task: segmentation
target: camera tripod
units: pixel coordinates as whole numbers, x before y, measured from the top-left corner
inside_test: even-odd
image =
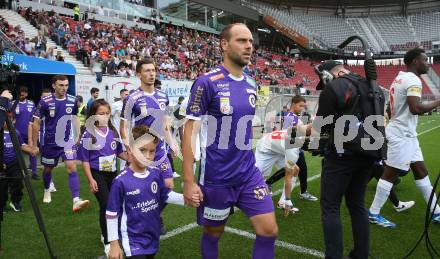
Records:
[[[48,252],[51,259],[57,258],[54,254],[51,246],[49,240],[46,230],[42,215],[37,202],[34,191],[31,184],[30,175],[26,166],[25,162],[20,146],[19,140],[15,130],[15,128],[9,116],[5,115],[6,119],[5,121],[10,135],[17,158],[20,170],[20,174],[19,178],[24,181],[24,185],[26,189],[29,196],[30,203],[32,207],[38,226],[44,237]],[[1,224],[3,220],[3,208],[1,205],[0,212],[0,250],[2,250]],[[18,96],[17,99],[14,103],[11,110],[14,110],[18,103]],[[3,129],[3,125],[0,125],[0,136],[4,135]],[[7,177],[0,177],[0,181],[4,181],[7,180]],[[4,143],[0,143],[3,145],[0,155],[3,155]],[[0,111],[0,113],[6,113],[6,111]],[[3,138],[1,138],[0,142],[3,142]],[[0,159],[3,163],[3,158]],[[3,199],[7,197],[2,197]],[[3,164],[1,167],[3,168]]]

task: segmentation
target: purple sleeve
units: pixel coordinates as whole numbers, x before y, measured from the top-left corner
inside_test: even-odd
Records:
[[[78,148],[78,160],[85,162],[89,162],[89,159],[90,155],[89,151],[84,145],[84,140],[88,137],[85,131],[81,138],[79,147]]]
[[[160,179],[158,185],[160,192],[160,206],[161,210],[163,209],[165,205],[167,200],[168,200],[168,195],[171,191],[172,190],[165,186],[164,178],[162,173],[159,173],[160,177],[159,177]]]
[[[106,216],[107,219],[112,219],[117,218],[120,214],[121,216],[122,209],[124,190],[122,182],[121,183],[120,178],[116,178],[113,182],[111,188],[107,203]]]
[[[209,82],[202,78],[198,78],[194,83],[192,87],[187,107],[187,118],[198,118],[201,116],[206,114],[208,109],[209,104],[211,101],[211,91]]]
[[[47,109],[47,106],[44,100],[40,100],[36,108],[35,109],[33,116],[34,117],[36,117],[40,119],[43,117],[44,117],[45,110]]]

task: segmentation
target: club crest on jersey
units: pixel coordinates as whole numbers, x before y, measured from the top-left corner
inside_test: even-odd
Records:
[[[252,107],[255,108],[256,102],[256,100],[255,95],[251,94],[250,96],[249,94],[249,102]]]
[[[55,107],[50,107],[49,110],[49,115],[50,117],[54,117],[55,115]]]
[[[258,186],[253,189],[254,194],[254,198],[258,200],[262,200],[267,196],[269,195],[269,191],[267,187],[268,186]]]
[[[158,185],[156,181],[153,181],[151,184],[151,191],[155,194],[157,193],[158,189]]]
[[[160,168],[162,172],[166,171],[169,167],[169,164],[165,162],[166,163],[162,163],[160,166]]]
[[[112,141],[111,144],[112,151],[113,150],[117,149],[116,148],[116,141]]]
[[[166,103],[162,102],[161,103],[160,101],[159,106],[161,110],[165,110],[166,108]]]
[[[223,97],[221,97],[220,100],[220,109],[221,113],[226,114],[231,114],[232,112],[232,107],[230,106],[230,102],[229,98]]]
[[[66,113],[70,114],[71,112],[72,114],[72,108],[71,107],[67,107],[66,109]]]
[[[32,107],[29,107],[27,108],[28,112],[32,112]]]

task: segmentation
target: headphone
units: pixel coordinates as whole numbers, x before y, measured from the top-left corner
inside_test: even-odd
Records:
[[[319,64],[314,67],[315,72],[319,77],[322,81],[324,85],[326,85],[334,79],[335,77],[332,73],[328,71],[323,68],[322,64]]]

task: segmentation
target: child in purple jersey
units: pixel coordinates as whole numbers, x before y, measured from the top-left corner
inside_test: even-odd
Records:
[[[203,232],[201,242],[201,254],[204,259],[218,258],[218,241],[223,232],[228,218],[234,206],[238,207],[250,218],[256,234],[252,258],[257,259],[269,259],[274,258],[274,246],[278,231],[272,199],[261,173],[255,166],[255,157],[252,150],[252,119],[255,113],[256,93],[256,86],[255,81],[243,73],[243,68],[249,64],[253,48],[253,41],[251,32],[245,24],[238,23],[226,26],[221,35],[221,44],[224,60],[223,64],[216,69],[198,78],[192,87],[187,109],[187,117],[188,121],[185,126],[183,143],[184,196],[186,202],[197,209],[197,223],[203,226]],[[202,154],[200,170],[199,183],[195,183],[193,172],[194,155],[195,137],[200,129],[200,120],[207,115],[207,135],[206,139],[210,144],[202,143]],[[197,200],[191,199],[196,193],[201,202],[199,207]]]
[[[18,102],[15,110],[13,111],[15,119],[15,127],[22,137],[25,143],[29,143],[28,138],[29,138],[28,131],[28,127],[35,109],[35,105],[32,101],[27,99],[28,93],[28,89],[24,86],[19,88],[19,102]],[[32,179],[38,180],[39,178],[37,174],[37,162],[35,156],[29,155],[29,163],[31,168],[32,174]]]
[[[44,167],[43,172],[44,192],[43,203],[51,203],[51,197],[50,186],[52,175],[52,170],[57,164],[60,157],[62,157],[69,174],[69,187],[73,202],[72,211],[76,212],[88,206],[89,201],[80,199],[79,192],[79,178],[76,169],[76,148],[73,136],[79,136],[79,134],[73,134],[73,130],[79,131],[80,122],[77,116],[78,110],[76,98],[67,94],[67,91],[69,82],[67,77],[62,75],[57,75],[52,78],[54,93],[42,99],[39,103],[34,114],[33,131],[33,147],[37,148],[40,126],[40,120],[44,118],[45,128],[43,140],[44,144],[41,148],[41,162]]]
[[[126,152],[123,152],[122,145],[119,141],[119,136],[110,119],[110,106],[104,99],[98,99],[93,102],[88,114],[86,126],[82,135],[78,151],[78,157],[82,162],[84,173],[88,180],[90,188],[94,194],[98,201],[100,210],[99,217],[101,232],[104,239],[104,250],[107,255],[110,248],[109,242],[107,240],[107,229],[105,215],[110,188],[113,180],[117,176],[116,161],[116,157],[127,160]]]
[[[146,59],[138,62],[136,68],[136,72],[141,82],[141,87],[130,94],[124,99],[121,115],[120,130],[121,137],[125,145],[127,146],[128,141],[126,132],[134,120],[134,126],[143,125],[147,126],[160,137],[160,141],[158,145],[154,162],[155,166],[161,170],[164,176],[166,186],[172,189],[174,187],[172,166],[167,156],[167,148],[165,142],[170,146],[174,153],[177,153],[178,147],[172,136],[170,128],[166,126],[166,108],[169,103],[168,96],[163,92],[155,89],[154,85],[156,77],[156,68],[153,59]]]
[[[5,165],[5,171],[0,173],[0,207],[2,211],[8,199],[8,188],[11,195],[11,201],[9,204],[12,209],[17,212],[22,211],[21,201],[23,195],[22,188],[23,190],[23,185],[20,173],[20,169],[16,154],[9,131],[5,123],[3,127],[4,131],[3,141],[4,147],[3,152],[3,161]],[[21,150],[35,156],[37,154],[37,150],[32,148],[24,142],[18,130],[16,130],[17,135],[19,142],[21,146]],[[8,177],[5,179],[2,177]]]
[[[133,128],[128,154],[131,164],[117,176],[113,182],[111,189],[106,213],[108,233],[108,240],[110,243],[109,259],[116,259],[123,258],[123,254],[119,243],[121,243],[127,258],[154,258],[154,255],[158,252],[160,232],[160,212],[165,203],[171,203],[180,205],[184,205],[183,195],[174,192],[165,186],[163,175],[158,168],[151,167],[159,140],[157,137],[150,133],[148,127],[141,125]],[[192,200],[197,201],[198,197],[195,195]]]

